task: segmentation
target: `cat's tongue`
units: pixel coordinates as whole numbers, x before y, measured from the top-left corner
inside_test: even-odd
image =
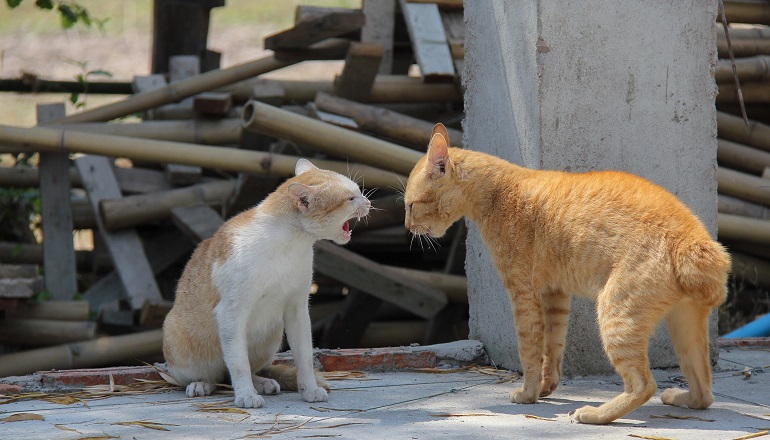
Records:
[[[343,231],[346,233],[350,232],[350,226],[348,221],[346,221],[343,225]]]

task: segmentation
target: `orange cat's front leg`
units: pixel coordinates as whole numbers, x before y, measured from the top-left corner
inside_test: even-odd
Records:
[[[514,310],[514,317],[518,338],[518,348],[520,361],[524,375],[524,383],[522,388],[514,389],[510,395],[510,401],[516,403],[535,403],[540,395],[542,376],[542,366],[544,351],[544,319],[541,301],[532,291],[511,293]]]

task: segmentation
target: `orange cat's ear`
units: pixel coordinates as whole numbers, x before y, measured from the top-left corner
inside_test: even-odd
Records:
[[[289,195],[301,213],[306,213],[314,208],[314,204],[317,191],[314,187],[298,183],[293,183],[288,186]]]
[[[434,133],[428,147],[427,160],[425,165],[431,179],[435,179],[444,175],[446,171],[446,166],[449,160],[448,153],[448,145],[445,137],[439,133]]]
[[[441,134],[444,138],[448,146],[451,146],[450,138],[447,130],[445,126],[441,123],[437,123],[434,127],[432,133],[432,137],[436,134]]]
[[[295,175],[299,175],[307,171],[312,170],[317,170],[318,168],[314,166],[311,162],[304,158],[300,158],[297,162],[295,166]]]

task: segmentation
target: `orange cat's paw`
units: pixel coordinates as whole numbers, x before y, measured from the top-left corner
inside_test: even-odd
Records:
[[[259,394],[272,395],[280,393],[281,388],[279,384],[275,380],[256,376],[252,379],[256,390]]]
[[[600,409],[590,406],[585,406],[573,412],[572,418],[577,421],[581,423],[590,424],[605,424],[610,422],[604,419],[601,415]]]
[[[677,388],[668,388],[661,393],[660,398],[663,403],[669,405],[683,407],[688,407],[692,409],[707,409],[713,402],[713,398],[709,392],[709,396],[701,399],[695,399],[690,391]]]
[[[527,404],[535,403],[537,400],[537,393],[530,393],[526,392],[524,388],[518,388],[511,391],[510,396],[510,400],[512,403]]]

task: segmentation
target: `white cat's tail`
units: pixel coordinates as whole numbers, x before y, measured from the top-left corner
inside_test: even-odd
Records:
[[[674,264],[676,277],[679,284],[694,296],[697,301],[707,306],[715,307],[723,303],[726,298],[726,284],[731,265],[730,257],[726,250],[718,243],[712,240],[704,241],[694,241],[690,239],[681,241],[675,251]]]
[[[275,364],[264,368],[257,373],[259,376],[272,379],[278,382],[282,390],[291,391],[298,391],[297,378],[297,369],[293,366],[279,364]],[[329,391],[329,388],[324,378],[320,372],[316,371],[315,374],[317,385]]]

